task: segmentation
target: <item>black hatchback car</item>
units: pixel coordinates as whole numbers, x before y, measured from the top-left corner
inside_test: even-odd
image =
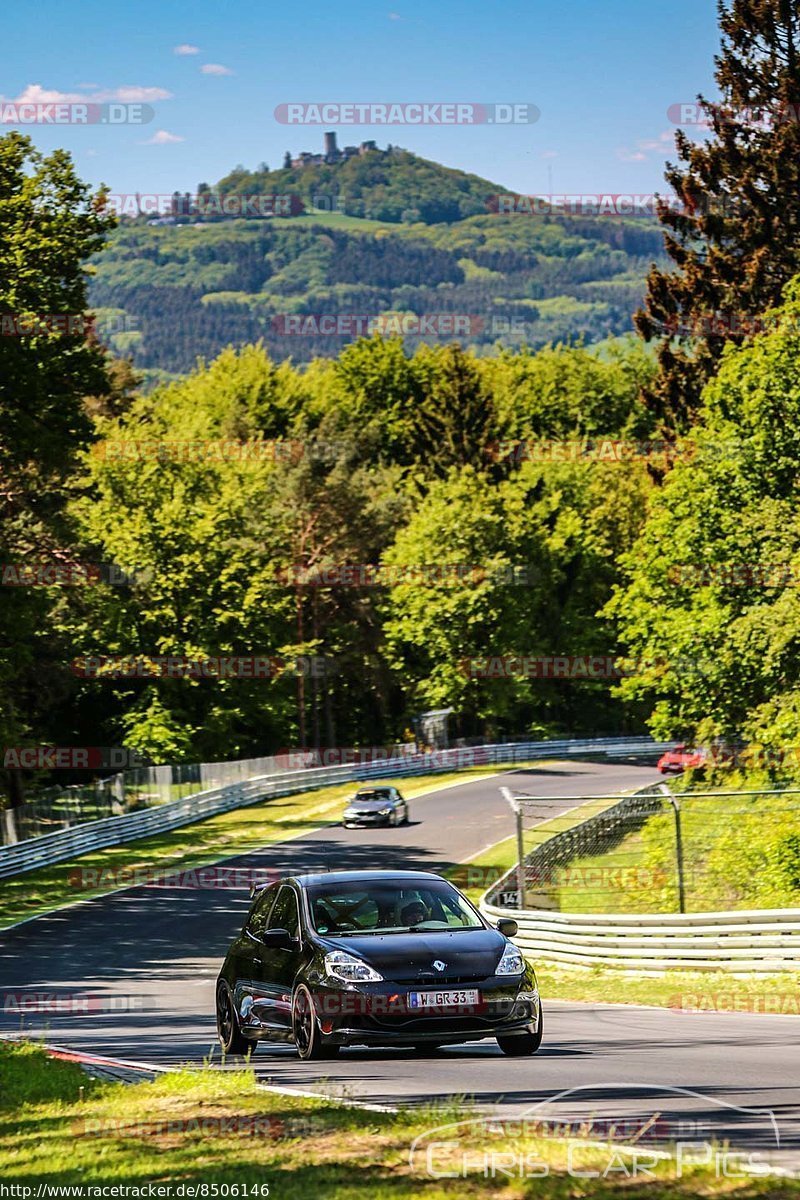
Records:
[[[302,1059],[334,1057],[343,1045],[397,1046],[427,1049],[494,1036],[503,1052],[514,1056],[535,1054],[542,1041],[542,1016],[535,972],[508,938],[517,933],[516,921],[502,920],[494,928],[460,892],[438,875],[419,872],[346,871],[294,876],[257,890],[242,930],[229,949],[217,982],[217,1028],[224,1053],[247,1054],[259,1040],[294,1042]]]

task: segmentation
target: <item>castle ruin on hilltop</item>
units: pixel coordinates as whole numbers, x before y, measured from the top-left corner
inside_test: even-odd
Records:
[[[290,162],[284,164],[296,169],[314,165],[333,164],[372,152],[388,153],[388,151],[380,151],[374,140],[365,141],[356,146],[345,146],[342,150],[337,147],[337,136],[335,131],[327,131],[324,135],[324,152],[315,154],[303,150],[296,158],[291,158],[288,151],[286,157]]]

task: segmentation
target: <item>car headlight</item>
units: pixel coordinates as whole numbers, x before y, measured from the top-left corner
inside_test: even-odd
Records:
[[[344,951],[331,951],[325,955],[324,963],[328,975],[345,982],[377,982],[383,980],[383,976],[361,959]]]
[[[525,968],[523,957],[519,950],[513,945],[509,943],[506,947],[494,974],[499,975],[507,975],[522,974]]]
[[[394,810],[392,806],[388,806],[380,810],[381,815],[388,816],[392,815]]]

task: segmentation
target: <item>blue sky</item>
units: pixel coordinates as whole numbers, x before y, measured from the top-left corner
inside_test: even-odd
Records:
[[[478,174],[519,192],[595,193],[663,190],[663,165],[671,153],[673,125],[666,115],[669,105],[691,101],[699,90],[714,97],[712,70],[718,39],[714,0],[574,0],[558,3],[530,0],[489,4],[468,0],[344,0],[339,6],[312,0],[280,5],[141,0],[125,7],[87,0],[77,6],[58,0],[41,0],[34,6],[15,5],[5,11],[0,91],[5,101],[38,97],[139,98],[151,101],[155,117],[148,125],[27,127],[38,146],[46,151],[61,144],[73,153],[82,177],[123,193],[193,191],[199,181],[215,182],[237,164],[279,166],[285,150],[321,149],[322,127],[280,125],[273,112],[283,102],[528,102],[542,110],[536,125],[336,127],[340,145],[372,138]]]

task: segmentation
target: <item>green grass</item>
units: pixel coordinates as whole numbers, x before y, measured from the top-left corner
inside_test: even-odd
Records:
[[[305,792],[238,809],[165,833],[90,853],[68,861],[0,881],[0,929],[19,920],[51,911],[74,901],[106,893],[147,873],[192,869],[304,835],[327,824],[338,823],[345,799],[359,786],[355,781],[339,785]],[[504,768],[480,766],[453,772],[379,781],[399,787],[410,800],[448,784],[486,776]],[[76,886],[75,872],[84,870],[90,879],[97,879],[98,887]]]
[[[800,907],[800,796],[693,797],[685,793],[681,798],[681,813],[686,912],[697,912]],[[618,845],[606,851],[574,859],[552,888],[557,907],[566,912],[609,913],[679,912],[679,902],[675,824],[671,808],[650,818],[642,828],[627,835]]]
[[[328,227],[345,231],[370,233],[380,230],[385,230],[393,234],[402,233],[408,227],[392,223],[352,216],[342,213],[321,211],[317,213],[308,213],[292,217],[274,217],[270,220],[274,226],[286,228],[297,228],[319,226]]]
[[[769,1013],[800,1016],[800,971],[788,971],[763,976],[749,975],[734,976],[728,972],[698,972],[675,970],[656,975],[609,968],[568,968],[544,962],[535,966],[545,1006],[548,999],[649,1005],[668,1008],[678,1011]],[[677,1024],[673,1029],[677,1034],[681,1028]]]
[[[174,1198],[181,1186],[242,1185],[278,1200],[306,1200],[314,1195],[330,1200],[409,1200],[423,1193],[430,1200],[485,1198],[559,1200],[590,1194],[598,1200],[619,1196],[621,1149],[587,1139],[571,1139],[581,1170],[610,1173],[588,1182],[566,1174],[567,1141],[528,1128],[503,1130],[474,1122],[446,1132],[447,1145],[438,1147],[429,1170],[425,1147],[442,1135],[429,1138],[411,1158],[411,1143],[438,1127],[471,1116],[452,1107],[381,1115],[328,1101],[281,1095],[259,1089],[251,1071],[186,1071],[131,1085],[90,1080],[74,1064],[50,1060],[41,1046],[0,1044],[0,1180],[7,1186],[70,1185],[169,1184]],[[773,1194],[765,1180],[717,1179],[709,1168],[697,1167],[677,1179],[674,1160],[665,1157],[650,1167],[653,1174],[624,1182],[628,1200],[681,1200],[722,1193],[737,1200],[800,1195],[798,1184],[784,1181]],[[488,1154],[508,1171],[509,1161],[519,1164],[517,1178],[485,1170]],[[539,1177],[519,1178],[519,1167],[536,1162]]]

